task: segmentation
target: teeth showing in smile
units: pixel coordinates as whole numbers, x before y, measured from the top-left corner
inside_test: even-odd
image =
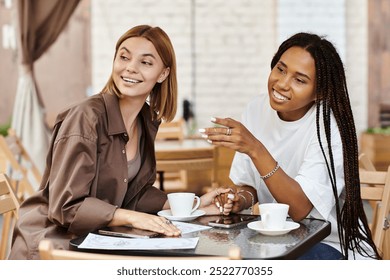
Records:
[[[286,101],[290,99],[280,94],[276,91],[274,89],[273,94],[273,96],[278,99],[284,101]]]
[[[125,82],[134,83],[138,83],[141,81],[136,80],[123,77],[122,78]]]

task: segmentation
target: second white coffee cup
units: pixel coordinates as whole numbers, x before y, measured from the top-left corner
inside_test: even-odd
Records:
[[[179,193],[172,193],[168,194],[168,199],[170,206],[171,212],[173,216],[187,217],[192,215],[191,214],[196,210],[197,210],[200,205],[200,198],[193,193],[181,192],[177,192]]]
[[[259,205],[259,211],[261,216],[261,220],[263,225],[265,229],[278,230],[283,229],[285,226],[289,208],[289,205],[285,204],[277,203],[265,203]]]

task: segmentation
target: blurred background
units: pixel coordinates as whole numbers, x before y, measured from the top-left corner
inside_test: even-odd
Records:
[[[170,36],[176,52],[178,68],[179,98],[177,119],[183,117],[183,104],[190,105],[193,121],[193,130],[211,125],[210,116],[240,118],[246,103],[259,94],[267,94],[267,80],[270,69],[270,62],[280,43],[288,37],[299,31],[312,32],[325,36],[335,44],[345,65],[349,90],[357,128],[359,135],[371,128],[389,127],[390,79],[390,1],[386,0],[176,0],[80,0],[56,40],[33,64],[36,85],[39,91],[45,124],[50,128],[59,111],[100,91],[110,76],[116,40],[128,29],[139,24],[147,24],[163,28]],[[0,0],[0,95],[0,125],[5,126],[11,122],[15,109],[15,99],[18,81],[21,71],[21,54],[18,41],[18,18],[17,3],[23,0]],[[53,2],[49,0],[35,0],[34,2]]]

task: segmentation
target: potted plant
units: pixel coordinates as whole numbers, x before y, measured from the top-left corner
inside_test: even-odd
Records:
[[[0,124],[0,135],[7,136],[8,132],[8,130],[10,127],[10,122],[8,122],[4,124]]]

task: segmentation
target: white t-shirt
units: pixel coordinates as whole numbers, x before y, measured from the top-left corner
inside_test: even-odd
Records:
[[[281,120],[275,110],[269,105],[269,95],[260,95],[253,99],[247,106],[242,116],[242,122],[251,133],[262,142],[280,166],[288,175],[296,180],[314,207],[308,216],[311,217],[331,221],[332,233],[325,240],[340,251],[340,245],[337,230],[337,223],[334,196],[325,161],[318,141],[316,123],[316,109],[314,105],[300,120],[289,122]],[[246,154],[236,152],[230,172],[230,177],[235,185],[248,185],[254,187],[257,191],[259,203],[271,202],[275,201],[251,160]],[[331,119],[331,141],[336,175],[338,194],[344,189],[344,178],[342,144],[339,131],[335,120],[332,114]],[[328,147],[323,127],[322,116],[320,116],[321,136],[323,147],[327,155]],[[340,198],[340,208],[344,200]]]

